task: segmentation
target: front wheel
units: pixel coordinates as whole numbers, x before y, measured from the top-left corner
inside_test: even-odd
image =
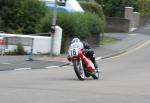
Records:
[[[75,60],[71,61],[73,62],[74,69],[77,76],[79,80],[85,80],[86,78],[83,66],[82,61],[83,60]]]

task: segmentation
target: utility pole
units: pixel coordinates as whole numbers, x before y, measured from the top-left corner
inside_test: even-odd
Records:
[[[55,29],[57,16],[57,0],[55,0],[54,5],[53,16],[52,21],[52,25],[51,29],[54,29]],[[53,28],[53,27],[54,27],[55,28]],[[52,30],[52,32],[53,32],[53,31]]]

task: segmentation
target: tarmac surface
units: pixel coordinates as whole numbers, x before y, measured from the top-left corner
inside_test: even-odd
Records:
[[[67,54],[62,54],[58,56],[51,56],[43,55],[33,56],[33,61],[28,61],[29,57],[27,56],[0,56],[0,71],[13,70],[20,70],[37,69],[45,69],[50,68],[59,67],[63,66],[68,65],[70,64],[66,58]],[[107,45],[101,45],[98,47],[93,48],[97,56],[97,60],[108,58],[114,56],[127,52],[127,51],[137,47],[145,42],[150,40],[149,32],[145,33],[145,31],[144,30],[144,35],[142,32],[134,33],[136,32],[128,33],[106,33],[105,35],[113,38],[118,39],[118,41]]]

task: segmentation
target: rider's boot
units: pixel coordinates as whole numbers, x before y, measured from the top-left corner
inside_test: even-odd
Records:
[[[100,72],[100,70],[96,62],[93,63],[95,68],[96,72]]]

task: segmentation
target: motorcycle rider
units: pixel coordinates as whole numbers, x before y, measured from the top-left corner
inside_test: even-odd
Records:
[[[86,55],[93,63],[97,71],[95,72],[99,72],[98,66],[95,59],[96,57],[95,53],[94,52],[91,48],[89,44],[86,42],[81,42],[79,38],[75,37],[76,38],[73,38],[69,47],[69,51],[70,50],[74,48],[77,48],[81,50],[85,51]],[[69,56],[68,55],[68,60],[71,61]]]

